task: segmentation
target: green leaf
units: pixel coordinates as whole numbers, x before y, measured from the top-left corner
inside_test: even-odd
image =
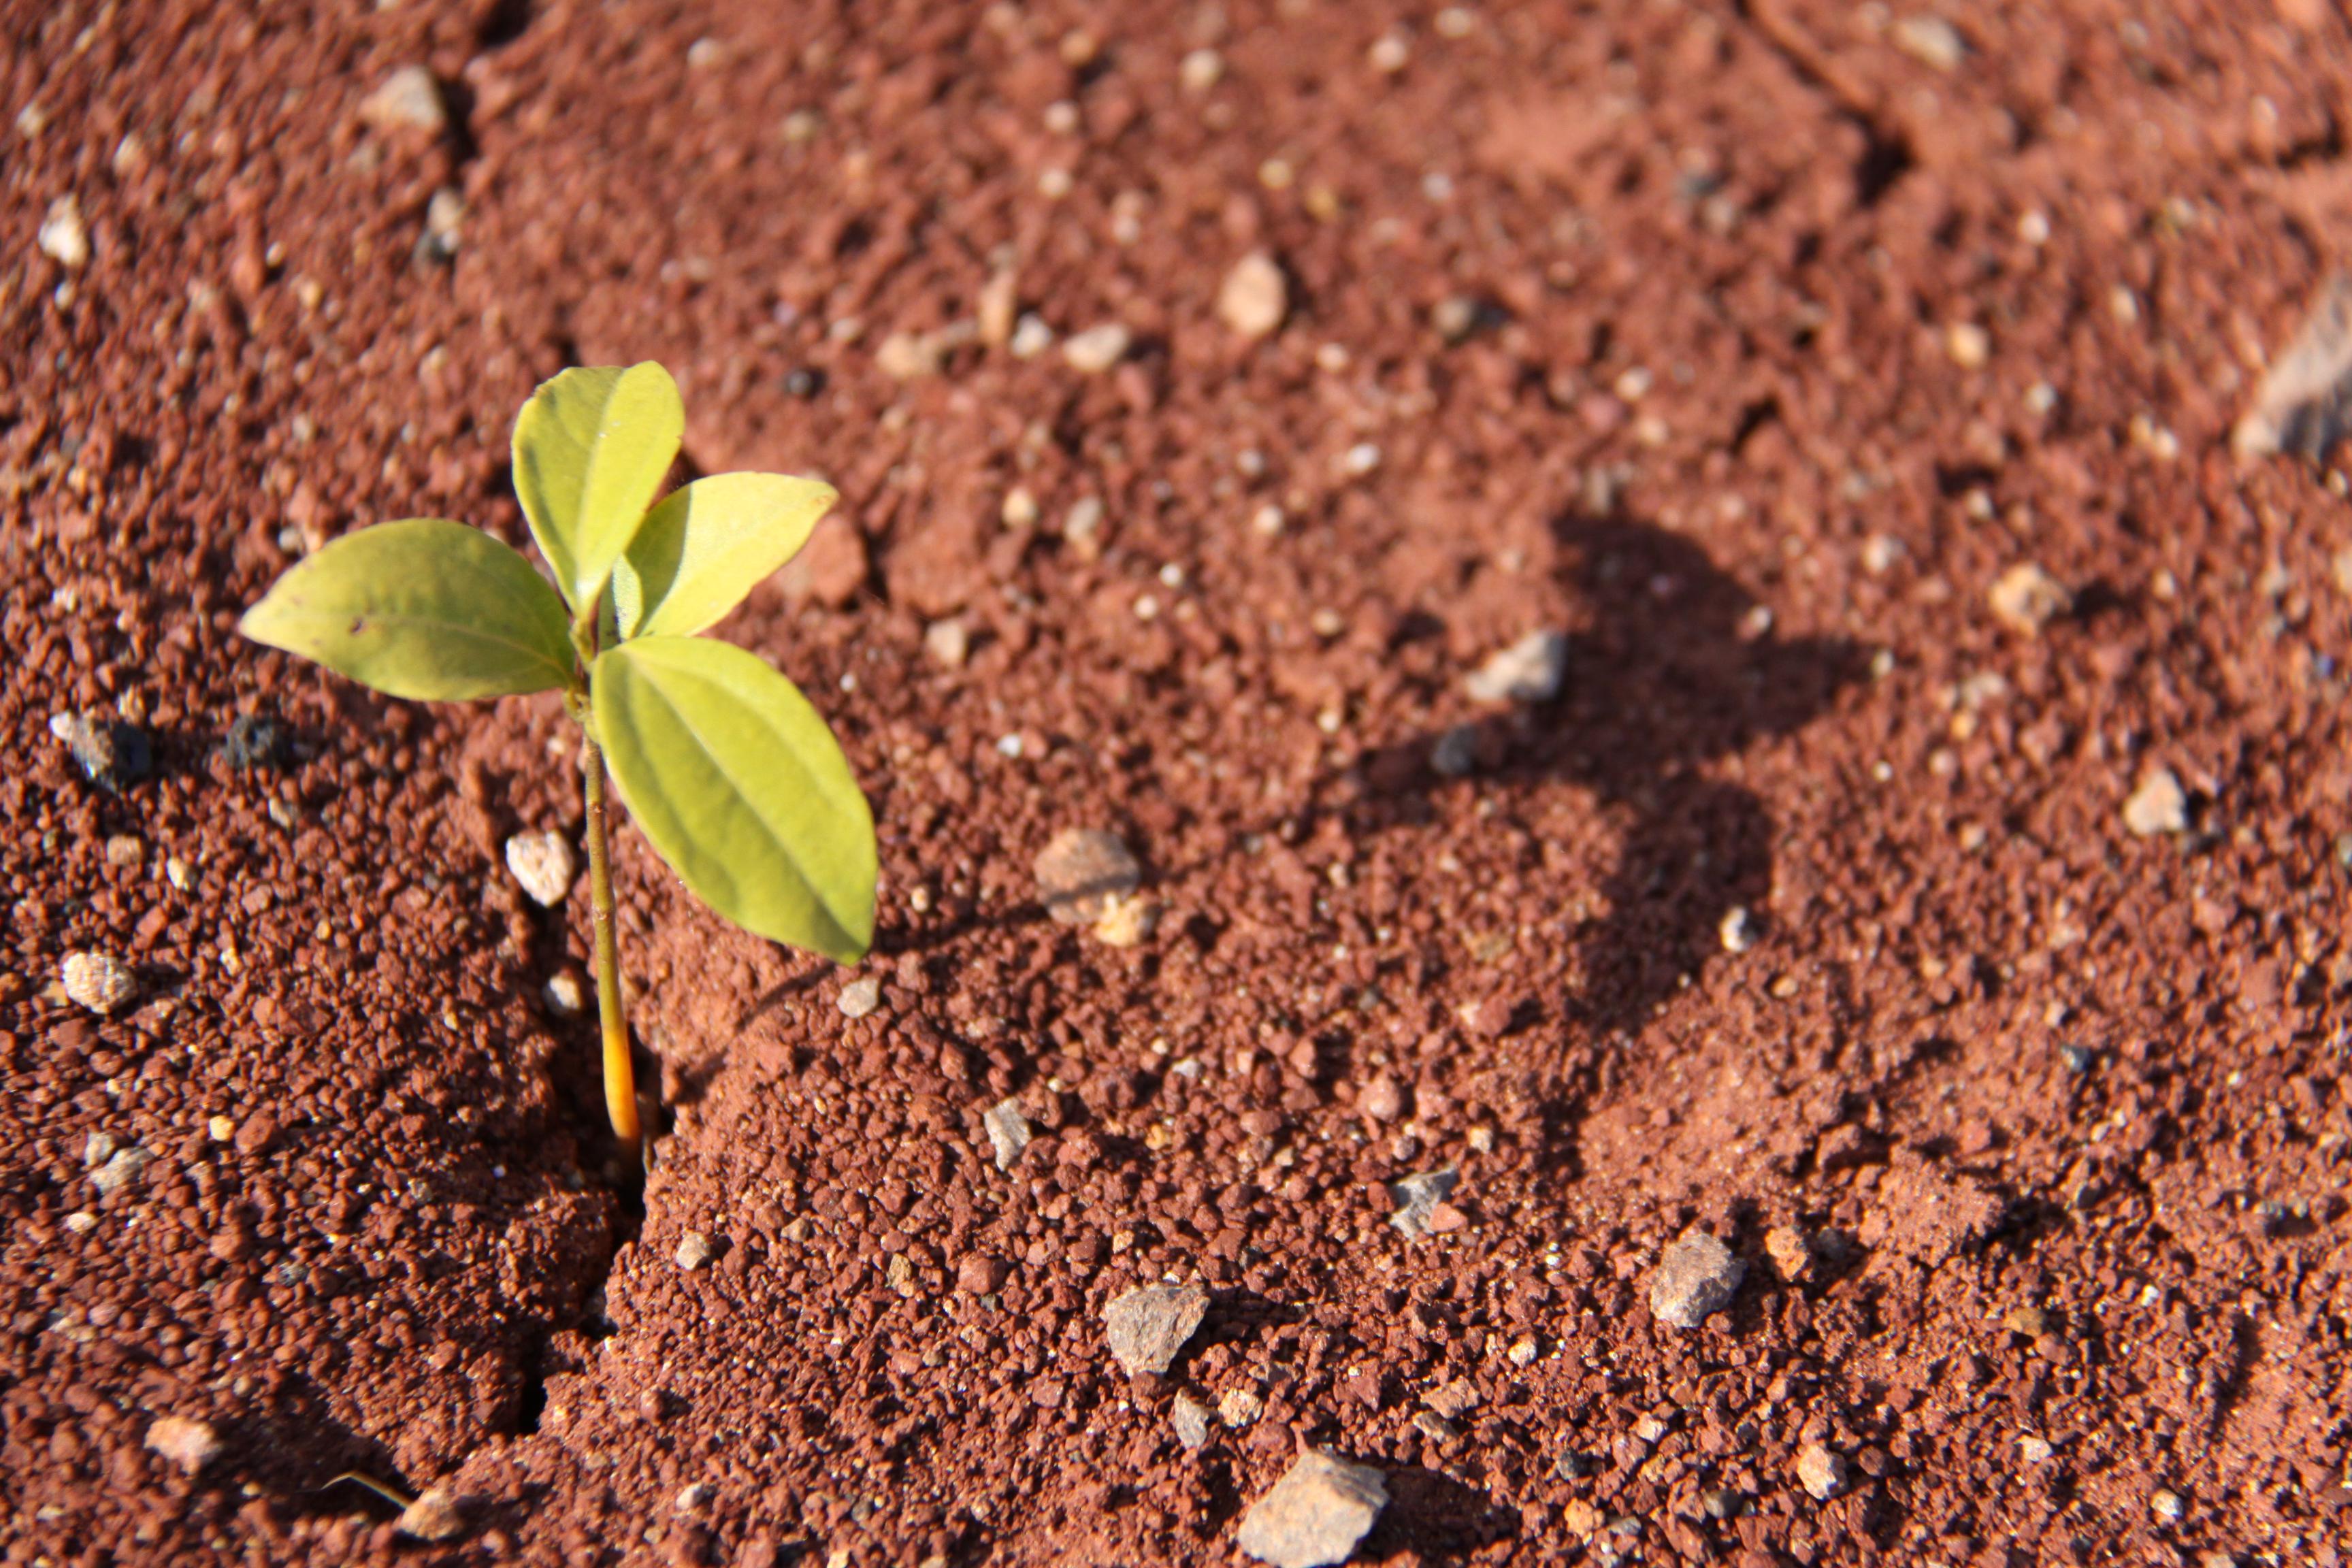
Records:
[[[410,699],[458,700],[547,689],[567,685],[575,666],[567,617],[555,593],[520,553],[488,534],[446,520],[415,519],[372,526],[331,543],[289,569],[240,622],[240,631],[253,640],[302,656],[387,694]]]
[[[591,668],[593,716],[600,741],[640,830],[691,889],[721,915],[756,933],[850,963],[862,956],[871,942],[877,855],[870,811],[843,753],[819,714],[793,685],[754,655],[729,644],[697,639],[648,636],[604,650]]]
[[[613,566],[636,531],[679,446],[685,422],[676,383],[660,364],[648,362],[630,367],[574,368],[541,384],[519,415],[512,443],[514,483],[534,538],[555,572],[558,584],[575,611],[600,595]]]
[[[834,488],[817,481],[782,475],[745,472],[711,476],[680,488],[654,507],[614,570],[614,591],[623,636],[691,636],[714,625],[803,547],[818,521],[838,498]]]

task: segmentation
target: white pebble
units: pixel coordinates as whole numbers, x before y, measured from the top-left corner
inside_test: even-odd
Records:
[[[152,1423],[144,1438],[145,1447],[188,1476],[196,1475],[216,1458],[223,1447],[215,1430],[207,1422],[177,1416],[163,1416]]]
[[[577,857],[566,837],[552,831],[518,833],[507,841],[504,854],[509,871],[529,897],[544,908],[553,908],[564,901],[578,870]]]
[[[1074,335],[1063,346],[1065,361],[1073,368],[1085,374],[1097,374],[1109,370],[1126,356],[1131,343],[1131,334],[1126,326],[1118,322],[1106,322]]]
[[[1051,347],[1055,340],[1053,330],[1035,313],[1024,313],[1018,319],[1007,346],[1013,358],[1025,361],[1035,358]]]
[[[698,1230],[687,1230],[682,1235],[675,1253],[675,1261],[681,1269],[689,1272],[697,1271],[708,1265],[716,1255],[711,1237]]]
[[[129,966],[110,955],[94,952],[68,952],[61,966],[61,981],[68,997],[79,1005],[102,1016],[110,1014],[131,999],[137,990],[135,978]]]
[[[1369,474],[1379,467],[1382,455],[1381,447],[1373,443],[1365,442],[1353,445],[1344,455],[1342,466],[1346,473],[1353,477],[1361,477]]]
[[[2126,829],[2137,837],[2147,837],[2185,832],[2189,825],[2186,795],[2176,775],[2168,769],[2158,766],[2145,774],[2124,805],[2123,816]]]
[[[1374,69],[1383,74],[1392,75],[1403,70],[1410,60],[1410,47],[1401,36],[1391,33],[1381,36],[1368,50],[1367,59]]]
[[[845,1016],[854,1020],[868,1016],[879,1007],[881,997],[880,981],[877,976],[869,975],[850,983],[843,987],[837,1000],[838,1010]]]
[[[412,65],[398,68],[362,101],[360,111],[362,121],[380,131],[407,129],[437,134],[446,128],[447,113],[438,80],[427,66]]]
[[[1185,90],[1197,94],[1207,92],[1217,85],[1224,73],[1224,63],[1220,54],[1213,48],[1203,47],[1194,49],[1184,56],[1180,65],[1180,80]]]
[[[1569,642],[1561,632],[1544,629],[1530,633],[1513,645],[1492,655],[1481,668],[1465,679],[1465,689],[1475,700],[1490,703],[1549,701],[1558,695],[1564,682]]]
[[[68,195],[57,198],[49,205],[36,236],[39,250],[67,268],[78,268],[89,261],[89,252],[87,232],[76,196]]]
[[[1288,311],[1287,281],[1279,265],[1266,253],[1259,250],[1243,258],[1228,273],[1220,289],[1216,307],[1219,317],[1234,333],[1248,342],[1270,335],[1281,326]]]
[[[583,1011],[588,1001],[583,978],[575,972],[566,969],[550,977],[544,987],[544,997],[551,1010],[562,1016],[576,1016]]]

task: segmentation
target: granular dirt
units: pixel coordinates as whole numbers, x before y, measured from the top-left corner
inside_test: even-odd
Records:
[[[2352,1408],[2346,1191],[2346,484],[2300,461],[2232,462],[2230,425],[2339,255],[2352,26],[2319,4],[1979,4],[1934,16],[1812,0],[1541,0],[1437,9],[1327,1],[227,5],[7,6],[0,224],[0,822],[8,911],[0,987],[0,1562],[1223,1563],[1241,1511],[1312,1447],[1385,1472],[1370,1562],[2339,1563]],[[369,521],[448,514],[523,540],[505,468],[512,411],[562,364],[653,358],[676,371],[689,410],[685,469],[823,472],[845,497],[814,563],[761,592],[722,630],[798,679],[838,726],[881,824],[880,1004],[845,1019],[839,973],[721,926],[622,833],[623,952],[666,1125],[640,1193],[600,1132],[593,1024],[542,1007],[546,979],[583,963],[584,897],[540,911],[500,863],[509,834],[581,826],[564,719],[550,698],[438,710],[384,700],[236,638],[236,616],[300,552]],[[1118,833],[1159,916],[1130,947],[1047,918],[1029,868],[1068,827]],[[1164,1375],[1118,1373],[1101,1308],[1158,1279],[1205,1285],[1208,1317]],[[1688,1331],[1653,1322],[1646,1285],[1663,1247],[1696,1226],[1748,1263],[1731,1304]],[[1496,708],[1463,686],[1490,655],[1547,627],[1566,638],[1558,699]],[[97,711],[150,736],[154,773],[110,794],[49,730]],[[1217,317],[1224,276],[1262,251],[1287,281],[1285,324],[1253,341]],[[105,1018],[62,999],[66,952],[119,956],[140,992]],[[351,1472],[454,1502],[454,1541],[410,1542]],[[362,116],[369,93],[419,63],[441,83],[445,129]],[[2070,595],[2038,630],[1997,616],[1987,591],[2030,563]],[[1391,1226],[1391,1182],[1452,1169],[1447,1228]],[[2186,795],[2180,831],[2129,832],[2123,803],[2159,766]],[[1116,322],[1130,347],[1097,375],[1037,343]],[[1000,1172],[981,1115],[1011,1097],[1037,1137]],[[203,1446],[148,1441],[163,1418],[210,1428]]]

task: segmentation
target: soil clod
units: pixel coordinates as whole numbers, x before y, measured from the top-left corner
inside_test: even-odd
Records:
[[[1317,1568],[1346,1561],[1370,1529],[1389,1500],[1383,1473],[1375,1468],[1351,1463],[1324,1450],[1303,1453],[1276,1486],[1249,1509],[1234,1539],[1243,1552],[1277,1568]]]
[[[143,1442],[149,1449],[189,1477],[196,1476],[220,1454],[223,1446],[211,1424],[199,1419],[168,1415],[158,1418],[150,1425]]]
[[[1164,1373],[1202,1322],[1209,1302],[1208,1291],[1196,1283],[1181,1286],[1160,1284],[1132,1289],[1111,1301],[1103,1312],[1110,1352],[1130,1376]]]

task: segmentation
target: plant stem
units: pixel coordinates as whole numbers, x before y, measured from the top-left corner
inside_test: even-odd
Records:
[[[603,1041],[604,1080],[608,1115],[625,1164],[640,1159],[642,1144],[632,1061],[618,962],[607,826],[607,777],[601,749],[592,732],[583,734],[581,760],[584,784],[593,931],[595,980]]]

